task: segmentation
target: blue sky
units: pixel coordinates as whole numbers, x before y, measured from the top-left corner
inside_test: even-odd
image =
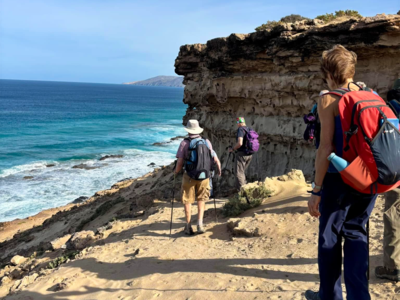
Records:
[[[278,1],[201,1],[148,0],[144,1],[108,0],[0,0],[0,79],[21,79],[84,82],[117,83],[145,79],[159,75],[174,75],[174,61],[182,44],[203,43],[212,38],[227,36],[233,33],[247,33],[268,20],[277,20],[291,13],[311,17],[341,9],[358,10],[363,16],[372,16],[378,13],[396,13],[400,8],[397,0],[375,1],[313,1],[296,1],[292,0]]]

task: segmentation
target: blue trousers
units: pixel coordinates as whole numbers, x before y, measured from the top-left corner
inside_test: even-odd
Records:
[[[376,200],[377,195],[368,195],[359,193],[344,183],[339,173],[327,173],[324,180],[321,201],[319,208],[321,214],[319,228],[318,261],[320,277],[320,286],[319,295],[322,300],[343,300],[341,284],[342,247],[341,242],[344,237],[344,245],[343,249],[344,255],[344,279],[346,287],[348,300],[370,300],[367,275],[368,265],[368,251],[366,226]]]

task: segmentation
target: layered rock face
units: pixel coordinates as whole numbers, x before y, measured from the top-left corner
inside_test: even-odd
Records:
[[[268,176],[282,175],[292,169],[301,169],[309,178],[312,174],[315,148],[303,140],[304,124],[302,118],[317,100],[320,90],[327,88],[322,79],[319,70],[319,63],[322,52],[338,43],[358,54],[355,81],[362,81],[375,90],[384,98],[396,78],[400,78],[400,15],[378,15],[374,17],[359,20],[351,19],[342,22],[325,25],[321,20],[304,21],[277,27],[273,29],[249,34],[233,34],[225,38],[217,38],[209,41],[205,44],[186,45],[181,47],[175,63],[176,73],[184,76],[185,91],[183,102],[189,105],[183,122],[195,117],[205,129],[204,134],[210,140],[223,162],[224,167],[227,161],[226,147],[235,143],[236,124],[235,119],[238,115],[245,117],[247,125],[253,127],[260,135],[260,149],[253,159],[247,175],[253,179],[262,179]],[[228,169],[231,169],[232,162],[228,161]],[[233,181],[232,176],[228,180],[232,185]]]

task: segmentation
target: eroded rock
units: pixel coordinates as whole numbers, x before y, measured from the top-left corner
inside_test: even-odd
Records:
[[[123,158],[123,155],[107,155],[102,157],[98,160],[102,161],[107,159],[116,158]]]
[[[234,219],[229,219],[227,224],[228,228],[232,233],[233,236],[240,237],[238,236],[247,237],[254,237],[261,236],[261,232],[259,227],[258,224],[258,220],[251,218],[242,218],[244,219],[236,218],[232,218]]]
[[[81,196],[77,198],[71,203],[74,204],[78,204],[84,202],[90,198],[85,196]]]
[[[67,241],[71,238],[71,234],[68,234],[64,236],[56,239],[50,242],[52,250],[65,249]]]
[[[357,20],[352,19],[332,24],[325,24],[319,20],[286,24],[270,31],[261,31],[243,35],[233,34],[228,37],[212,39],[205,44],[183,45],[175,62],[175,73],[184,76],[185,87],[183,100],[188,106],[183,123],[192,118],[198,119],[204,130],[202,136],[209,138],[214,148],[219,155],[226,152],[225,148],[234,141],[236,130],[235,118],[241,116],[245,118],[247,124],[259,133],[260,149],[254,156],[246,175],[260,181],[267,177],[278,176],[294,169],[301,169],[306,177],[311,177],[314,169],[315,147],[303,140],[305,125],[302,119],[303,115],[308,113],[317,100],[319,92],[326,87],[320,74],[319,65],[322,52],[336,44],[340,44],[354,51],[359,56],[356,71],[356,80],[364,82],[384,97],[398,75],[400,50],[400,15],[380,15],[374,17]],[[223,179],[230,185],[234,185],[234,175],[226,175]],[[220,157],[223,166],[226,165],[228,154]],[[229,171],[232,164],[230,161],[227,168]]]
[[[93,231],[81,231],[73,234],[71,238],[67,241],[66,246],[68,250],[81,250],[85,248],[95,241],[97,239]]]
[[[17,255],[15,256],[11,259],[11,262],[14,266],[18,266],[26,262],[28,259],[22,256]]]
[[[90,170],[100,168],[97,166],[89,166],[85,164],[78,164],[80,165],[75,165],[71,168],[77,169],[81,169]]]

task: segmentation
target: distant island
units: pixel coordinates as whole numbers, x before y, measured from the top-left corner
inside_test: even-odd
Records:
[[[158,76],[145,80],[132,82],[122,83],[125,84],[143,86],[152,86],[173,87],[185,87],[182,83],[183,79],[183,77],[179,76]]]

